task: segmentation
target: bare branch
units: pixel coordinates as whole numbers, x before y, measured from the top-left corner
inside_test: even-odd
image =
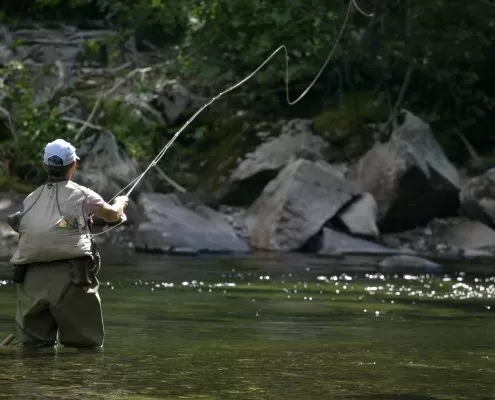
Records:
[[[146,68],[137,68],[132,71],[124,78],[119,81],[112,87],[107,91],[101,93],[92,110],[86,122],[80,129],[76,135],[75,140],[77,141],[81,135],[82,135],[93,119],[98,109],[105,99],[112,95],[116,91],[127,81],[133,76],[138,73],[146,72],[151,70],[151,66]]]
[[[181,186],[165,174],[161,168],[157,165],[155,163],[154,167],[157,171],[161,178],[164,180],[176,189],[181,192],[186,193],[187,191],[186,189]]]
[[[101,131],[104,131],[105,129],[104,127],[90,123],[87,122],[87,121],[74,117],[63,116],[61,119],[67,122],[75,123],[85,125],[90,128]]]
[[[455,127],[454,131],[455,133],[463,143],[465,146],[472,160],[478,163],[481,159],[478,153],[472,145],[467,139],[464,134],[457,129]]]

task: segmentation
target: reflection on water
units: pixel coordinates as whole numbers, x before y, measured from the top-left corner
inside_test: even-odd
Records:
[[[453,274],[432,277],[413,274],[386,276],[359,265],[333,265],[327,260],[300,257],[280,258],[171,258],[148,256],[137,264],[103,267],[100,278],[107,335],[103,354],[87,354],[64,348],[24,354],[16,345],[0,350],[0,398],[15,399],[356,399],[380,400],[475,399],[491,398],[495,392],[493,377],[495,370],[494,302],[495,280],[493,276]],[[2,338],[12,331],[15,308],[15,290],[8,282],[0,282],[0,331]]]

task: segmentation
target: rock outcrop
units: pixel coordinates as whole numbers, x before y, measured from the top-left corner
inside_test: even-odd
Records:
[[[495,168],[491,168],[481,175],[471,179],[466,183],[459,194],[460,204],[460,213],[465,216],[473,220],[479,221],[495,229]]]
[[[81,160],[81,168],[76,173],[74,177],[75,181],[92,189],[101,195],[104,199],[108,201],[115,195],[135,179],[139,176],[139,171],[125,151],[119,146],[115,137],[109,132],[99,132],[85,140],[77,150]],[[126,212],[129,223],[138,223],[141,219],[141,213],[132,198]],[[136,186],[135,193],[138,194],[141,190],[148,191],[152,188],[145,176],[142,181]],[[98,222],[97,218],[94,222]]]
[[[375,238],[379,236],[379,230],[376,223],[378,207],[375,198],[369,193],[363,193],[352,200],[339,211],[337,215],[333,218],[332,222],[338,225],[347,232],[357,236],[370,237]]]
[[[277,175],[280,170],[290,163],[298,159],[305,159],[313,161],[326,160],[329,150],[329,146],[327,142],[312,132],[312,122],[308,120],[296,119],[283,123],[280,135],[275,137],[269,137],[252,152],[246,154],[244,158],[232,172],[228,180],[222,202],[226,204],[248,206],[257,198],[267,183]]]
[[[275,179],[269,182],[260,196],[247,211],[246,221],[250,234],[252,248],[279,251],[289,251],[298,250],[312,237],[346,204],[360,193],[358,187],[351,182],[344,179],[337,173],[333,172],[332,166],[322,161],[316,162],[300,159],[286,166]]]
[[[195,201],[176,194],[142,193],[137,201],[144,211],[146,221],[139,224],[135,234],[135,245],[138,250],[163,252],[168,253],[242,253],[249,252],[250,248],[236,233],[223,214]]]
[[[435,138],[428,124],[404,109],[402,113],[403,123],[395,129],[387,143],[378,143],[361,158],[355,167],[355,177],[363,191],[371,193],[378,203],[378,228],[383,232],[407,230],[424,224],[436,217],[446,217],[456,215],[459,204],[458,195],[460,188],[460,180],[456,169],[447,158]]]
[[[384,272],[392,273],[405,272],[409,270],[418,273],[440,273],[443,269],[442,265],[421,257],[410,255],[397,255],[395,256],[391,256],[384,259],[378,265],[380,269]]]

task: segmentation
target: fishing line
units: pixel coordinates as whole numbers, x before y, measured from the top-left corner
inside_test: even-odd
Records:
[[[152,168],[158,163],[178,137],[191,122],[205,109],[225,94],[237,88],[249,80],[254,76],[277,54],[283,50],[285,57],[285,73],[286,101],[291,106],[299,102],[311,89],[322,74],[332,57],[342,37],[351,13],[354,6],[359,13],[368,18],[373,17],[375,13],[366,13],[357,5],[356,0],[350,0],[348,5],[346,14],[337,38],[324,63],[312,81],[304,91],[294,100],[290,100],[289,71],[289,54],[286,46],[282,45],[275,50],[271,55],[267,57],[263,63],[246,77],[237,83],[212,98],[190,117],[186,122],[174,135],[151,162],[145,170],[110,199],[109,202],[113,201],[120,194],[130,187],[126,194],[127,197],[131,194],[142,179],[148,172]],[[125,221],[125,219],[117,224],[102,232],[93,235],[100,235],[114,229]]]

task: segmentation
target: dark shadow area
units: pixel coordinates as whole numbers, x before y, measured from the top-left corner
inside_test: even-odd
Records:
[[[263,171],[247,179],[232,185],[225,195],[221,198],[220,204],[230,205],[231,206],[246,207],[250,206],[261,194],[266,184],[277,176],[279,172],[278,170],[272,170],[268,171]]]
[[[425,225],[434,218],[446,218],[458,215],[458,210],[460,205],[458,197],[458,191],[453,187],[449,190],[446,188],[435,189],[429,182],[436,180],[434,175],[428,180],[418,168],[411,168],[404,176],[401,181],[398,191],[396,200],[388,211],[383,219],[379,222],[378,226],[381,233],[391,233],[404,231]],[[432,175],[436,173],[431,170]]]

